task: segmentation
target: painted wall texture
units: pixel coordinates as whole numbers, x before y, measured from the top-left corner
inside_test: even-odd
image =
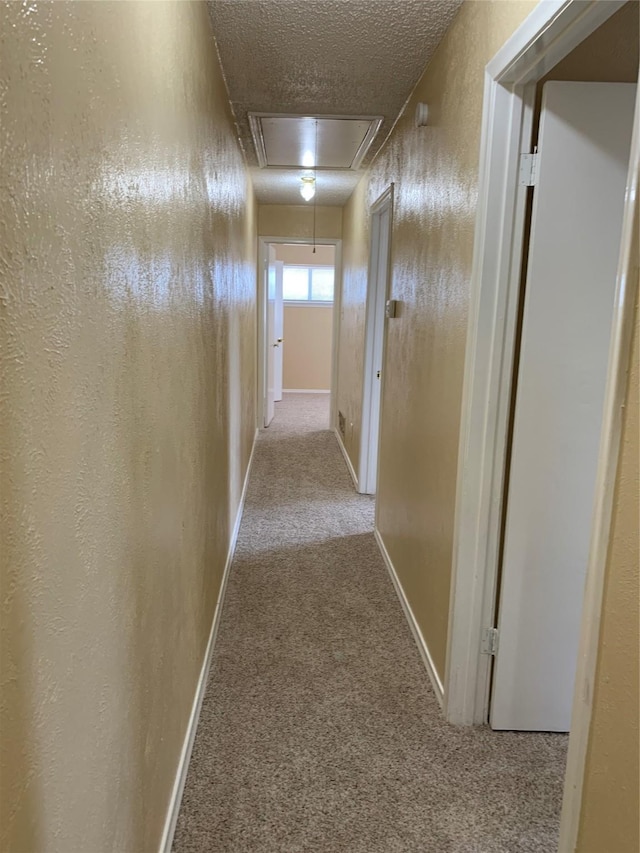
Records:
[[[331,306],[284,305],[284,313],[283,386],[285,390],[290,389],[329,390],[331,386],[332,344],[333,310]]]
[[[601,630],[594,696],[582,798],[581,816],[577,848],[578,853],[599,853],[608,849],[620,853],[635,853],[640,850],[639,707],[640,634],[638,605],[639,593],[640,443],[639,313],[636,305],[635,330],[625,406],[621,450],[616,483],[610,545],[605,579]],[[640,287],[640,268],[638,263],[639,217],[636,211],[635,263],[630,276],[631,286]]]
[[[276,259],[288,264],[311,265],[320,265],[333,266],[335,262],[335,247],[332,245],[319,245],[315,246],[315,252],[313,245],[304,243],[298,244],[277,243],[273,244],[275,251]]]
[[[451,571],[454,507],[464,358],[477,191],[484,66],[536,5],[532,2],[476,2],[465,2],[413,93],[396,128],[344,210],[344,261],[338,394],[338,407],[354,427],[346,436],[346,448],[355,467],[358,463],[361,418],[362,364],[368,248],[368,208],[395,181],[391,296],[401,302],[398,318],[389,322],[384,366],[377,524],[440,675],[444,677]],[[414,128],[415,105],[422,100],[430,106],[429,126],[419,129]]]
[[[71,853],[157,850],[213,615],[255,427],[255,208],[233,127],[204,4],[187,2],[130,3],[4,3],[0,8],[0,238],[2,422],[1,427],[2,496],[0,733],[2,738],[1,850]]]
[[[302,205],[266,205],[260,204],[258,208],[258,233],[262,236],[279,237],[297,239],[313,239],[313,208],[312,204]],[[322,239],[340,239],[342,235],[342,220],[343,208],[339,207],[318,205],[316,209],[316,237]]]

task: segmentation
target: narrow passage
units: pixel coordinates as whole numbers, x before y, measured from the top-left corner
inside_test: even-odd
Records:
[[[328,429],[327,395],[286,395],[270,428],[259,435],[240,533],[174,842],[175,853],[413,853],[551,853],[556,850],[567,737],[547,734],[494,733],[485,728],[459,729],[445,723],[373,536],[373,500],[355,493],[334,435]]]

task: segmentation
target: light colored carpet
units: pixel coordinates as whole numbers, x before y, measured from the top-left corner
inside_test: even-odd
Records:
[[[372,534],[373,500],[355,493],[333,434],[328,431],[328,398],[322,395],[291,395],[278,405],[274,424],[260,435],[211,670],[174,841],[175,853],[339,853],[412,853],[520,853],[556,850],[566,743],[566,736],[455,728],[444,721]]]

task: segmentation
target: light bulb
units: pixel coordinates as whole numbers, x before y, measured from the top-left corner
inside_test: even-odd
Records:
[[[310,201],[314,197],[316,189],[315,188],[315,179],[302,179],[302,185],[300,188],[300,193],[302,197],[305,201]]]

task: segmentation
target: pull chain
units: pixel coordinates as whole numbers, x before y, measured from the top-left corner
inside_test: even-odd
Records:
[[[316,118],[315,123],[315,141],[314,164],[314,186],[316,191],[314,195],[313,202],[313,254],[316,254],[316,215],[317,193],[317,167],[318,145],[318,122]]]

